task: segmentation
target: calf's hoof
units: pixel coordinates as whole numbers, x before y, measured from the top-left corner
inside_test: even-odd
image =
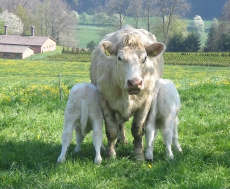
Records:
[[[145,154],[145,159],[148,161],[152,161],[153,159],[153,154],[148,152],[147,150]]]
[[[64,163],[66,159],[65,156],[59,156],[57,162],[58,163]]]
[[[101,155],[100,157],[95,157],[94,162],[96,164],[100,164],[102,161]]]

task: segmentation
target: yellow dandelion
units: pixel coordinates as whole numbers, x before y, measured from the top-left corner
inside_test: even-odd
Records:
[[[148,164],[148,168],[150,168],[151,170],[152,166],[151,164],[150,164]]]
[[[39,140],[40,139],[40,135],[37,135],[37,139]]]

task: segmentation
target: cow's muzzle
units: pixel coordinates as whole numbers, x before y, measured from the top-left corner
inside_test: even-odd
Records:
[[[127,91],[129,95],[135,95],[139,94],[142,88],[143,81],[141,80],[143,79],[136,78],[132,79],[127,80],[127,87],[128,85]]]

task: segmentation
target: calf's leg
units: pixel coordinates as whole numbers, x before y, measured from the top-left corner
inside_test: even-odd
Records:
[[[145,159],[148,160],[153,160],[153,154],[154,146],[154,142],[156,138],[157,133],[157,129],[156,129],[154,124],[152,123],[148,123],[146,127],[145,136],[146,134],[145,138],[146,136],[146,146]]]
[[[93,133],[92,135],[94,147],[95,147],[96,155],[94,160],[95,164],[97,164],[101,163],[102,159],[100,151],[101,147],[103,148],[102,141],[103,138],[102,125],[103,124],[101,120],[94,120],[93,127]]]
[[[72,119],[65,121],[64,126],[63,134],[62,135],[62,148],[60,156],[59,156],[57,161],[58,163],[62,163],[65,162],[66,158],[65,157],[67,150],[67,149],[71,142],[73,134],[73,128],[75,119],[74,121],[74,119],[70,120]]]
[[[165,123],[162,130],[163,139],[166,146],[166,154],[167,158],[172,159],[174,158],[174,156],[171,149],[173,134],[173,129],[174,123],[172,119],[171,118],[167,118],[165,121]]]
[[[79,127],[76,127],[75,132],[76,130],[76,146],[74,152],[77,153],[81,150],[81,145],[85,137],[85,136]]]
[[[182,152],[182,149],[178,141],[178,127],[177,129],[178,121],[178,117],[176,117],[174,122],[173,135],[173,143],[178,151],[181,152]]]

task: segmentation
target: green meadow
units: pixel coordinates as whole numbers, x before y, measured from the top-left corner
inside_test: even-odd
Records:
[[[230,188],[230,81],[230,67],[216,67],[165,65],[164,78],[168,78],[175,82],[181,98],[182,106],[179,116],[180,121],[179,128],[179,141],[183,150],[183,155],[173,150],[175,159],[171,161],[166,159],[166,150],[160,134],[155,142],[154,157],[153,162],[137,161],[132,156],[133,147],[131,131],[131,121],[126,123],[126,130],[128,143],[117,147],[117,159],[105,159],[105,152],[102,151],[103,162],[99,165],[93,163],[95,153],[90,133],[83,143],[81,152],[77,154],[72,153],[75,147],[75,133],[71,144],[68,150],[66,163],[58,165],[56,162],[61,150],[61,138],[63,122],[63,115],[70,89],[75,83],[90,82],[89,73],[90,62],[47,61],[34,57],[34,60],[6,60],[0,59],[0,166],[0,188],[41,188],[66,189],[70,188],[99,189],[155,188],[160,189],[170,188],[175,189],[181,189],[200,188],[204,189],[217,188],[225,189]],[[104,131],[103,144],[107,144],[106,136]]]

